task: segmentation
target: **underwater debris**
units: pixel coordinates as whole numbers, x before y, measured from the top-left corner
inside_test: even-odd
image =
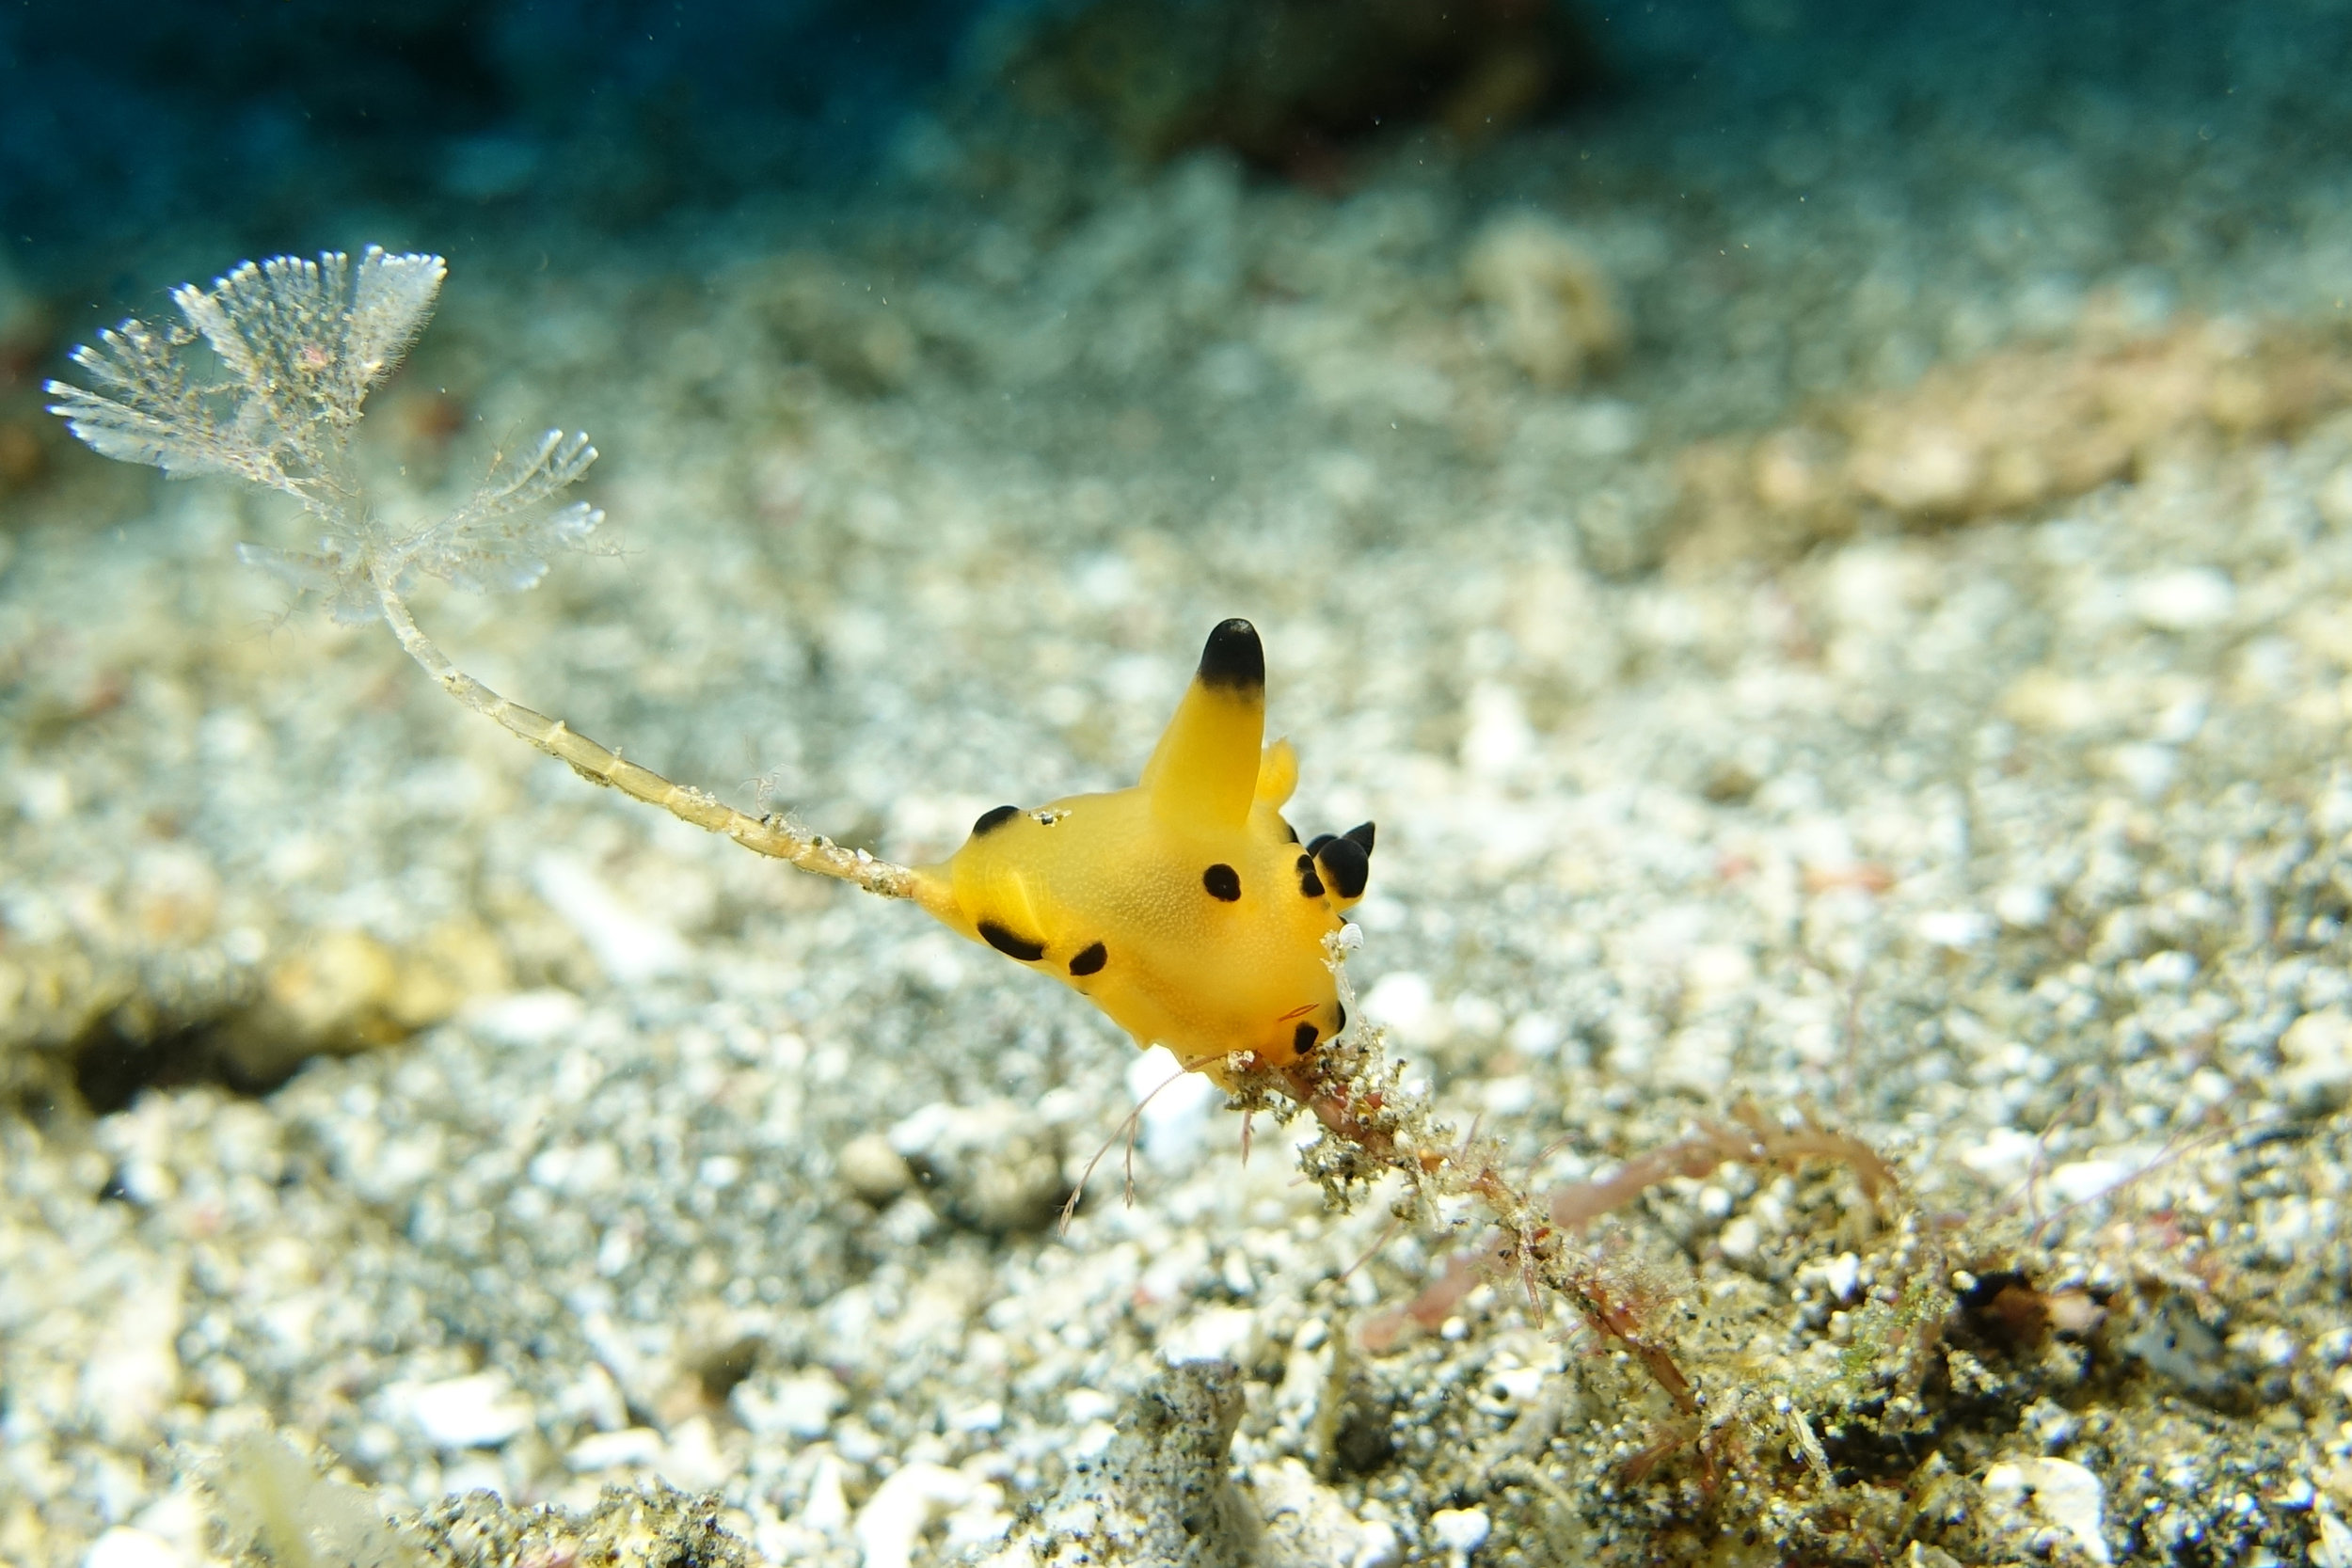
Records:
[[[1516,213],[1490,219],[1472,238],[1463,259],[1464,282],[1470,296],[1486,309],[1494,343],[1534,385],[1551,391],[1566,388],[1617,357],[1626,346],[1628,327],[1616,289],[1591,252],[1564,225],[1535,213]]]
[[[1179,25],[1149,0],[1098,0],[1042,28],[1013,53],[1004,73],[1033,104],[1092,118],[1134,155],[1158,160],[1200,146],[1225,146],[1256,164],[1303,178],[1327,173],[1346,145],[1398,126],[1431,120],[1465,142],[1486,138],[1590,86],[1598,76],[1597,51],[1581,25],[1561,6],[1506,0],[1288,0],[1190,8]]]
[[[268,1563],[274,1568],[423,1568],[428,1560],[409,1533],[380,1513],[373,1498],[358,1487],[323,1476],[284,1435],[253,1432],[232,1442],[215,1463],[208,1479],[225,1549],[232,1563]]]
[[[1380,1033],[1372,1030],[1279,1068],[1250,1063],[1227,1069],[1234,1106],[1248,1112],[1266,1111],[1283,1123],[1304,1111],[1312,1114],[1323,1132],[1300,1148],[1299,1166],[1335,1209],[1350,1208],[1359,1189],[1390,1173],[1405,1178],[1409,1196],[1399,1203],[1399,1214],[1431,1212],[1439,1196],[1468,1197],[1483,1205],[1501,1235],[1497,1259],[1519,1273],[1532,1301],[1547,1291],[1564,1299],[1597,1336],[1634,1358],[1683,1418],[1696,1417],[1702,1402],[1654,1314],[1643,1310],[1638,1291],[1601,1260],[1570,1243],[1565,1228],[1549,1222],[1541,1205],[1502,1174],[1498,1151],[1474,1138],[1454,1145],[1448,1128],[1435,1120],[1425,1101],[1403,1085],[1402,1068],[1385,1060]]]
[[[1731,1125],[1704,1120],[1692,1134],[1624,1162],[1605,1179],[1556,1188],[1543,1202],[1551,1227],[1572,1234],[1633,1201],[1645,1192],[1672,1178],[1701,1180],[1728,1163],[1775,1170],[1793,1170],[1810,1161],[1824,1161],[1851,1168],[1869,1202],[1882,1206],[1899,1196],[1899,1182],[1883,1158],[1860,1140],[1800,1117],[1794,1127],[1776,1127],[1751,1102],[1743,1101],[1733,1107]],[[1435,1330],[1486,1275],[1507,1267],[1514,1258],[1507,1236],[1477,1250],[1448,1258],[1441,1276],[1403,1307],[1367,1320],[1359,1334],[1363,1346],[1376,1354],[1397,1347],[1410,1325]]]
[[[2090,1292],[2077,1287],[2046,1291],[2036,1287],[2025,1274],[2016,1270],[2000,1270],[1979,1274],[1964,1272],[1955,1276],[1960,1310],[1986,1335],[2013,1348],[2034,1347],[2052,1334],[2082,1338],[2097,1330],[2107,1311]]]
[[[1898,1179],[1883,1158],[1858,1138],[1822,1127],[1805,1116],[1788,1128],[1772,1124],[1752,1101],[1742,1100],[1732,1108],[1732,1124],[1703,1121],[1696,1132],[1677,1142],[1629,1160],[1606,1180],[1561,1188],[1549,1196],[1549,1208],[1551,1223],[1572,1229],[1618,1208],[1669,1177],[1703,1178],[1727,1163],[1790,1171],[1807,1161],[1824,1161],[1851,1168],[1870,1202],[1879,1204],[1899,1193]]]
[[[204,1472],[220,1549],[232,1568],[752,1568],[763,1560],[722,1518],[716,1500],[656,1483],[644,1488],[606,1487],[593,1506],[582,1509],[513,1506],[488,1491],[474,1491],[419,1509],[388,1509],[367,1489],[321,1474],[286,1435],[260,1431],[235,1439]]]
[[[2352,355],[2334,334],[2190,317],[2153,336],[2089,332],[2076,341],[2018,345],[1933,369],[1911,388],[1848,399],[1762,436],[1703,442],[1687,451],[1679,466],[1684,526],[1670,554],[1686,567],[1740,559],[1793,557],[1819,541],[1848,537],[1875,516],[1910,528],[1954,526],[1998,515],[2026,513],[2137,474],[2181,442],[2236,443],[2292,432],[2352,400]]]

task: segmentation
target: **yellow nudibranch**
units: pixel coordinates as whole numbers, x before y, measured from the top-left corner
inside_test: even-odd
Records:
[[[1297,758],[1287,739],[1263,745],[1264,662],[1259,637],[1248,620],[1229,619],[1210,632],[1195,677],[1134,788],[1068,797],[1029,811],[1004,805],[981,815],[964,845],[946,862],[914,869],[913,897],[954,930],[1072,986],[1145,1047],[1164,1045],[1188,1068],[1223,1082],[1222,1062],[1244,1053],[1279,1068],[1337,1035],[1346,1022],[1325,943],[1364,892],[1375,834],[1373,823],[1303,844],[1279,811],[1296,784]]]

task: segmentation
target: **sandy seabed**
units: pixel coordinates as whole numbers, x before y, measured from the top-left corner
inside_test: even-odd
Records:
[[[380,630],[296,612],[230,546],[292,526],[221,484],[148,485],[64,461],[0,535],[0,1558],[162,1568],[249,1545],[259,1474],[316,1522],[353,1516],[254,1435],[281,1430],[405,1521],[344,1558],[1069,1561],[1510,1562],[1715,1560],[2352,1562],[2352,1356],[2344,1212],[2351,1091],[2352,348],[2341,323],[2352,237],[2334,174],[2157,135],[2085,103],[2063,141],[1954,106],[1928,135],[1788,118],[1700,138],[1673,106],[1470,152],[1408,143],[1333,197],[1254,182],[1211,156],[1139,175],[1033,148],[1015,175],[945,132],[912,144],[903,185],[821,229],[758,213],[685,245],[454,247],[441,317],[367,423],[380,492],[405,506],[459,490],[497,438],[558,421],[593,431],[618,556],[567,561],[528,596],[420,595],[419,613],[469,670],[655,767],[906,861],[945,854],[982,809],[1131,782],[1215,621],[1248,614],[1266,636],[1274,728],[1301,748],[1300,827],[1381,824],[1354,987],[1443,1118],[1498,1140],[1535,1193],[1592,1179],[1740,1105],[1853,1133],[1900,1176],[1887,1196],[1840,1164],[1735,1164],[1659,1184],[1586,1236],[1709,1400],[1697,1433],[1564,1304],[1455,1268],[1478,1228],[1393,1224],[1386,1191],[1328,1212],[1277,1130],[1181,1086],[1152,1102],[1125,1203],[1113,1157],[1065,1235],[1057,1206],[1150,1071],[1084,1003],[898,908],[793,874],[598,791],[441,698]],[[246,1538],[212,1531],[218,1474]]]

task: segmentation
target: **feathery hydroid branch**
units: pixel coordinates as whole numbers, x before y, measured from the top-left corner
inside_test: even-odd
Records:
[[[502,697],[457,667],[416,625],[404,594],[419,575],[483,593],[526,591],[545,577],[551,554],[585,549],[604,514],[584,501],[548,507],[597,457],[584,435],[548,431],[516,463],[501,453],[470,499],[448,514],[405,532],[388,527],[353,474],[348,450],[367,396],[398,364],[427,321],[447,268],[441,257],[368,248],[355,266],[344,252],[242,263],[207,289],[183,284],[171,294],[183,321],[160,325],[129,319],[72,356],[95,388],[51,380],[44,388],[76,436],[103,455],[157,467],[173,479],[223,474],[294,499],[321,529],[314,550],[295,552],[241,544],[239,557],[325,600],[337,620],[358,623],[381,614],[405,650],[454,698],[581,774],[752,849],[886,897],[911,897],[914,878],[905,868],[834,844],[781,813],[750,816],[695,787],[675,784],[550,718]],[[187,352],[201,341],[227,373],[207,379],[192,372]]]

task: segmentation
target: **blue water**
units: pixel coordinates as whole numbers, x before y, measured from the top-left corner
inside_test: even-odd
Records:
[[[254,0],[230,5],[40,2],[0,11],[0,230],[17,269],[74,290],[135,291],[163,281],[143,261],[188,230],[222,255],[313,246],[349,228],[354,212],[417,235],[581,224],[607,233],[676,225],[789,191],[854,198],[889,183],[910,121],[995,93],[990,45],[1037,7],[933,0],[662,5],[589,0],[481,5],[446,0],[359,8],[332,0]],[[1955,116],[2073,147],[2101,178],[2152,147],[2253,141],[2281,184],[2344,161],[2352,100],[2352,17],[2331,5],[2082,4],[1949,6],[1787,0],[1622,5],[1593,2],[1572,8],[1600,48],[1608,85],[1543,118],[1601,138],[1635,124],[1669,124],[1728,182],[1749,173],[1771,129],[1802,119],[1895,141],[1947,135]],[[2249,228],[2292,222],[2259,188],[2242,189],[2236,221]],[[1216,7],[1167,0],[1165,29],[1180,39]],[[2082,146],[2087,107],[2114,134]]]

